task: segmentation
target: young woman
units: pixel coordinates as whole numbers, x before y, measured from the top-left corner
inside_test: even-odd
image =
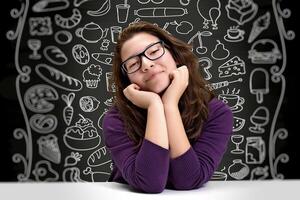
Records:
[[[198,71],[198,59],[193,53],[190,46],[176,38],[157,26],[147,22],[137,22],[125,28],[119,36],[115,50],[113,66],[113,74],[116,90],[114,106],[106,114],[103,120],[103,131],[105,143],[111,154],[114,165],[109,181],[126,183],[143,192],[154,193],[162,192],[166,188],[171,188],[181,190],[197,189],[209,180],[218,166],[227,147],[228,141],[232,132],[233,118],[230,108],[221,101],[215,98],[205,85],[207,84]]]

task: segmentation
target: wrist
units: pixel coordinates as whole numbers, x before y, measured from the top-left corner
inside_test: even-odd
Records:
[[[148,109],[151,108],[156,108],[163,107],[163,105],[162,101],[159,96],[158,97],[153,99],[150,103],[148,107]]]
[[[177,107],[179,102],[176,97],[163,96],[161,99],[164,106]]]
[[[179,109],[178,107],[178,103],[174,102],[169,102],[167,103],[163,103],[164,109],[166,111],[171,111],[169,112],[175,111]]]

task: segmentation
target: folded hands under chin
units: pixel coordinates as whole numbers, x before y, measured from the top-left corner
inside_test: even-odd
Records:
[[[141,108],[148,109],[150,105],[161,103],[164,105],[173,106],[177,106],[179,101],[181,97],[188,85],[189,77],[189,73],[187,67],[188,66],[183,65],[170,73],[171,84],[170,84],[161,97],[156,93],[148,91],[142,91],[138,85],[133,83],[131,84],[123,90],[125,97],[135,105]]]
[[[148,109],[149,107],[150,106],[155,103],[161,103],[161,101],[160,96],[156,93],[148,91],[144,91],[140,89],[140,88],[137,84],[133,83],[131,84],[123,90],[125,97],[135,105],[139,107],[144,109]]]

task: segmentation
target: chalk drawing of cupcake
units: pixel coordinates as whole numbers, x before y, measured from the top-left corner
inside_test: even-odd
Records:
[[[87,88],[97,88],[98,84],[99,80],[100,82],[100,77],[102,74],[102,68],[98,65],[91,64],[87,69],[83,71],[83,80],[86,84]]]

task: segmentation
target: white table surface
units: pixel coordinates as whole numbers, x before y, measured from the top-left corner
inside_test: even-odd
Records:
[[[206,185],[199,189],[186,191],[165,190],[161,193],[157,194],[149,194],[139,193],[133,190],[125,184],[107,182],[87,183],[65,183],[61,182],[51,183],[16,183],[0,183],[0,199],[3,200],[102,200],[107,199],[128,200],[161,199],[165,200],[172,199],[172,200],[176,199],[219,200],[278,200],[300,200],[300,180],[264,180],[262,181],[209,181]]]

